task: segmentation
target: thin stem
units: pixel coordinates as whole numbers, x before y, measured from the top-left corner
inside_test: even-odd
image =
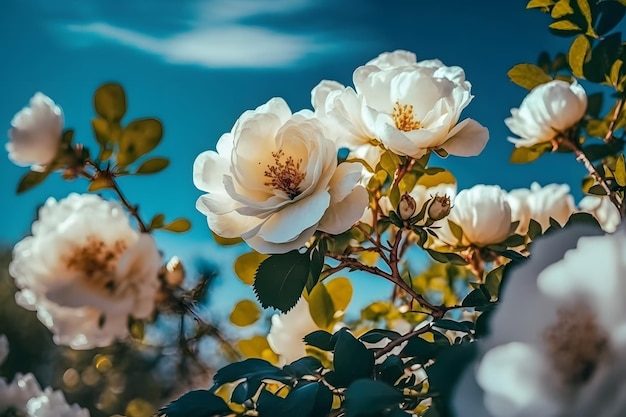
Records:
[[[408,333],[396,339],[392,340],[383,348],[379,350],[374,353],[374,358],[377,359],[394,349],[395,347],[400,345],[404,342],[412,338],[424,333],[428,332],[431,328],[431,323],[418,329]]]
[[[404,176],[407,173],[411,171],[416,161],[417,160],[412,158],[408,157],[406,158],[408,158],[406,162],[397,169],[393,184],[392,185],[392,189],[396,187]]]
[[[618,101],[606,135],[604,139],[604,143],[609,143],[614,137],[613,135],[615,128],[617,122],[623,109],[624,105],[625,98],[621,97]]]

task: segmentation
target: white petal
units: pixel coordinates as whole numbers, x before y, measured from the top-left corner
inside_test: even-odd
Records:
[[[333,234],[340,234],[352,227],[363,215],[368,204],[369,195],[366,189],[359,185],[353,189],[351,193],[338,203],[333,203],[324,214],[318,226],[318,230]]]
[[[454,127],[450,132],[448,138],[441,148],[445,150],[448,154],[460,156],[475,156],[480,154],[485,147],[489,139],[489,134],[488,129],[484,127],[472,119],[465,119]]]

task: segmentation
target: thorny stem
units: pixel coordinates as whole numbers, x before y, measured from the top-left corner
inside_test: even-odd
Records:
[[[122,204],[135,219],[141,232],[145,234],[148,230],[145,224],[138,213],[138,207],[130,203],[124,195],[109,169],[102,170],[97,164],[90,160],[86,160],[86,165],[90,166],[95,170],[96,174],[91,174],[84,169],[80,169],[79,173],[84,177],[90,181],[100,178],[103,178],[107,180],[108,184],[117,195]]]
[[[604,143],[609,143],[614,137],[613,135],[615,128],[617,122],[623,109],[624,105],[625,98],[621,97],[618,101],[606,135],[604,139]]]
[[[412,338],[425,333],[431,330],[431,323],[422,327],[411,332],[407,333],[396,339],[392,340],[383,348],[379,350],[374,353],[374,358],[377,359],[394,349],[395,347],[400,345],[404,342]]]
[[[604,178],[599,173],[585,154],[573,140],[563,134],[559,134],[555,139],[557,145],[563,145],[574,152],[577,161],[581,162],[585,167],[591,176],[603,189],[611,201],[622,214],[622,205],[615,195],[610,189]]]

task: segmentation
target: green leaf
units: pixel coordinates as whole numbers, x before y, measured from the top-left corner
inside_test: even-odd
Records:
[[[311,265],[308,280],[307,278],[306,288],[309,293],[311,292],[318,282],[320,275],[324,265],[324,257],[325,249],[321,251],[318,247],[313,249],[311,253]]]
[[[542,229],[541,224],[537,221],[533,219],[530,219],[529,224],[528,231],[528,235],[531,240],[535,240],[534,239],[542,234]]]
[[[393,179],[395,172],[402,162],[399,156],[387,149],[381,156],[380,161],[378,165],[377,170],[378,172],[378,166],[382,169]]]
[[[220,245],[221,246],[230,246],[239,244],[243,242],[243,239],[236,237],[238,238],[226,238],[218,235],[211,231],[212,236],[214,241]]]
[[[569,218],[565,226],[568,227],[574,224],[583,224],[590,225],[598,229],[601,229],[601,226],[596,218],[592,215],[588,213],[582,213],[573,213]]]
[[[434,358],[439,350],[439,346],[433,343],[427,341],[418,336],[416,336],[409,339],[408,343],[402,351],[403,356],[411,357],[417,363],[423,364]]]
[[[124,129],[121,136],[119,146],[119,152],[117,157],[118,165],[125,166],[132,163],[155,148],[161,141],[163,132],[160,120],[150,118],[135,120],[129,123]]]
[[[94,135],[97,141],[102,147],[106,147],[109,142],[109,135],[110,137],[109,128],[109,123],[106,119],[100,118],[92,118],[92,128],[94,132]]]
[[[469,333],[471,329],[467,325],[453,320],[447,319],[440,319],[433,322],[432,325],[441,329],[447,330],[458,331]]]
[[[109,83],[103,85],[97,89],[94,95],[94,106],[96,111],[101,117],[110,122],[119,122],[126,112],[126,98],[124,90],[119,84],[113,83]]]
[[[455,253],[446,253],[440,252],[430,249],[426,249],[429,255],[435,260],[441,263],[451,263],[455,265],[467,265],[467,262],[459,255]]]
[[[622,0],[622,4],[618,1],[610,1],[601,1],[596,6],[598,10],[599,16],[597,19],[596,31],[598,35],[603,36],[610,31],[623,19],[626,12],[626,1]]]
[[[603,100],[604,96],[602,92],[590,94],[587,97],[588,104],[586,113],[595,118],[599,117],[600,111],[602,110]]]
[[[103,189],[105,189],[112,188],[112,184],[110,179],[106,177],[97,177],[91,181],[88,187],[88,191],[93,192]]]
[[[167,230],[171,232],[179,233],[183,233],[188,231],[191,227],[191,222],[188,220],[184,218],[178,218],[163,227],[164,230]]]
[[[270,256],[256,252],[251,252],[239,256],[234,263],[234,270],[238,278],[246,285],[252,285],[254,282],[254,277],[257,269],[262,262]]]
[[[590,81],[598,83],[603,83],[609,74],[614,62],[618,59],[621,48],[621,33],[618,32],[608,35],[603,39],[592,49],[590,58],[585,65],[584,70],[585,77]]]
[[[530,0],[526,6],[527,9],[538,8],[546,8],[551,6],[554,4],[554,0]]]
[[[570,4],[570,0],[559,0],[553,7],[551,12],[551,16],[553,19],[557,19],[567,15],[573,14],[574,10]]]
[[[386,338],[391,340],[395,340],[401,337],[401,334],[391,330],[383,329],[372,329],[359,337],[359,340],[366,343],[377,343]]]
[[[552,29],[560,31],[578,31],[582,30],[579,26],[572,22],[567,20],[561,20],[552,23],[548,26]]]
[[[38,185],[44,181],[50,172],[46,171],[42,172],[33,171],[31,170],[23,176],[18,184],[17,190],[17,194],[22,193]]]
[[[615,179],[618,184],[619,185],[623,187],[626,186],[626,164],[625,159],[623,154],[621,154],[617,160],[616,163],[614,174]]]
[[[449,219],[447,219],[448,224],[451,232],[456,239],[460,242],[463,240],[463,231],[461,227],[462,226],[460,226]]]
[[[210,391],[206,390],[194,390],[185,394],[178,399],[170,403],[161,409],[159,415],[170,417],[195,417],[215,415],[222,415],[231,411],[227,404],[220,398],[215,395]]]
[[[166,168],[169,164],[169,160],[167,158],[157,157],[159,158],[154,158],[147,160],[140,165],[135,172],[137,174],[150,174],[159,172]]]
[[[597,36],[594,30],[593,25],[593,19],[590,5],[588,0],[577,0],[578,6],[587,24],[586,34],[593,37]]]
[[[595,184],[588,189],[587,193],[593,195],[602,196],[606,196],[607,194],[603,187],[599,184]]]
[[[469,307],[473,307],[482,306],[489,303],[489,299],[485,295],[481,288],[477,288],[472,291],[464,298],[462,302],[462,306]]]
[[[533,64],[523,63],[525,64],[519,64],[510,69],[507,74],[512,82],[524,88],[531,90],[541,84],[546,83],[552,80],[550,76],[540,68]]]
[[[333,322],[335,311],[335,307],[331,297],[326,287],[323,283],[320,283],[314,287],[308,296],[309,308],[310,313],[313,320],[321,329],[327,329]]]
[[[373,352],[369,350],[349,332],[345,329],[341,329],[332,336],[336,340],[334,352],[333,363],[334,372],[332,384],[338,387],[346,387],[355,381],[362,378],[371,378],[374,368],[374,357]]]
[[[383,415],[383,413],[393,407],[397,407],[399,403],[403,400],[403,395],[398,391],[387,384],[369,379],[362,379],[356,381],[350,385],[345,393],[345,417],[356,417],[378,415]]]
[[[583,66],[589,56],[591,49],[591,45],[586,35],[580,35],[575,38],[570,47],[568,54],[568,61],[570,66],[572,70],[573,75],[578,78],[584,78]]]
[[[539,158],[542,154],[547,152],[553,148],[550,142],[535,144],[531,147],[517,147],[513,150],[510,158],[510,162],[518,164],[531,162]]]
[[[229,317],[230,320],[234,325],[242,327],[248,326],[258,321],[262,314],[261,310],[259,308],[255,302],[251,300],[240,300],[234,307]]]
[[[149,230],[153,230],[162,228],[164,226],[164,222],[165,218],[164,214],[157,214],[152,218],[148,227]]]
[[[353,292],[353,288],[351,283],[349,279],[344,277],[337,277],[326,283],[326,287],[331,298],[336,311],[346,311],[350,302],[352,298]]]
[[[301,254],[296,250],[283,254],[273,255],[264,260],[259,266],[255,275],[254,288],[255,293],[262,306],[265,308],[271,307],[279,309],[281,312],[286,313],[294,306],[300,297],[304,288],[309,275],[311,261],[308,254]]]

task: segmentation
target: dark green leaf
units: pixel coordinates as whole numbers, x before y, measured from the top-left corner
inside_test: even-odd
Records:
[[[307,291],[310,293],[316,285],[319,279],[322,269],[324,265],[324,251],[320,251],[318,248],[314,248],[311,254],[311,261],[310,272],[307,280],[306,287]]]
[[[401,358],[395,355],[391,355],[386,358],[384,362],[376,367],[377,377],[376,379],[391,385],[395,384],[398,379],[404,375],[405,364]]]
[[[394,340],[402,336],[400,334],[394,331],[383,329],[373,329],[358,337],[362,342],[371,343],[376,343],[386,338]]]
[[[256,377],[280,380],[284,379],[287,376],[285,372],[264,360],[255,358],[251,358],[243,361],[230,364],[218,370],[213,379],[215,384],[221,385],[245,378],[252,378]]]
[[[573,213],[569,218],[565,226],[568,227],[574,224],[584,224],[592,226],[598,229],[602,229],[597,219],[592,215],[588,213]]]
[[[538,235],[539,237],[542,233],[542,228],[540,223],[533,219],[530,219],[529,223],[528,232],[528,236],[529,236],[531,240],[534,240]]]
[[[369,350],[350,333],[346,329],[342,329],[332,337],[336,340],[333,360],[334,374],[334,382],[336,386],[343,387],[349,386],[354,381],[361,378],[371,378],[374,367],[374,359],[373,352]]]
[[[467,262],[459,255],[455,253],[448,253],[438,252],[434,250],[430,249],[426,249],[429,255],[435,260],[441,263],[451,263],[455,265],[467,265]]]
[[[141,164],[137,169],[135,173],[138,174],[150,174],[159,172],[166,168],[169,164],[169,160],[166,158],[159,157],[157,158],[153,158],[146,161]]]
[[[476,288],[467,295],[462,301],[462,305],[466,307],[474,307],[484,305],[488,303],[489,299],[485,295],[482,289]]]
[[[405,357],[413,358],[414,362],[417,363],[423,364],[434,358],[437,354],[440,348],[437,344],[431,343],[417,336],[414,337],[410,338],[407,344],[402,351],[402,356]]]
[[[126,97],[123,89],[119,84],[113,83],[109,83],[103,85],[97,89],[94,95],[94,106],[97,113],[103,118],[111,122],[119,122],[126,112]]]
[[[602,196],[608,195],[607,194],[604,188],[599,184],[594,184],[596,185],[591,186],[587,192],[588,194]]]
[[[23,176],[18,184],[17,191],[18,194],[22,193],[38,185],[44,181],[50,172],[46,171],[42,172],[33,171],[31,170]]]
[[[220,398],[215,395],[210,391],[206,390],[191,391],[164,407],[159,412],[158,416],[177,417],[206,417],[216,415],[222,415],[230,412],[228,405]]]
[[[605,1],[598,2],[597,5],[599,16],[596,25],[596,31],[598,35],[603,36],[617,26],[617,25],[623,18],[626,13],[626,5],[622,4],[618,1],[608,0],[603,0]]]
[[[162,228],[164,225],[164,220],[165,218],[163,214],[156,214],[151,220],[148,228],[149,230],[158,229]]]
[[[589,94],[587,97],[588,104],[587,107],[587,114],[595,118],[599,117],[599,115],[602,109],[604,93],[600,92],[597,93]]]
[[[441,319],[434,321],[432,325],[438,327],[442,329],[447,330],[459,331],[468,333],[471,330],[464,324],[453,320],[445,319]]]
[[[306,335],[303,339],[306,344],[320,349],[326,351],[332,351],[335,345],[335,341],[332,337],[333,335],[326,331],[322,330],[318,330]]]
[[[283,254],[273,255],[263,261],[259,266],[255,275],[254,290],[257,297],[261,304],[264,308],[272,307],[278,309],[284,313],[288,312],[296,303],[300,297],[308,279],[310,270],[311,262],[310,258],[308,254],[301,254],[296,250]]]
[[[163,133],[161,122],[159,120],[151,118],[133,120],[125,127],[121,136],[119,146],[119,151],[117,159],[119,166],[125,166],[132,163],[155,148],[160,143]]]
[[[313,357],[308,356],[299,359],[295,361],[290,364],[283,367],[283,369],[286,373],[295,377],[300,378],[306,375],[312,375],[316,373],[319,369],[323,367],[320,361]]]
[[[349,386],[345,394],[345,403],[346,417],[358,417],[382,415],[384,411],[396,406],[401,402],[403,398],[402,394],[392,387],[384,383],[367,379],[359,379]]]
[[[609,75],[612,65],[619,55],[621,47],[621,33],[618,32],[608,35],[602,40],[592,50],[590,59],[584,66],[584,74],[587,79],[593,82],[600,83],[605,82],[605,76]]]

